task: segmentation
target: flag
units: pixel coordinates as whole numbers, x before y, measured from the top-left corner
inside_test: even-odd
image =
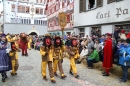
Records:
[[[45,10],[48,10],[48,6],[49,0],[47,0]]]

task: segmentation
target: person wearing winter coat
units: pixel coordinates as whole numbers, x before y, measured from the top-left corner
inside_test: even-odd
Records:
[[[87,59],[88,69],[92,69],[93,67],[93,63],[95,63],[99,62],[100,58],[98,53],[96,49],[93,47],[91,47],[90,51],[91,53],[89,57],[88,55],[88,59],[87,57],[86,61]]]
[[[86,54],[87,55],[88,55],[88,51],[87,47],[84,46],[82,52],[81,51],[80,56],[78,60],[77,59],[77,64],[80,64],[82,60],[87,58]]]
[[[125,33],[125,31],[123,29],[121,32],[120,38],[126,40],[127,39]]]
[[[124,42],[124,47],[121,48],[119,54],[120,55],[119,58],[119,64],[122,65],[122,77],[120,79],[121,82],[126,82],[128,78],[128,69],[130,66],[130,39],[126,39],[126,42]]]

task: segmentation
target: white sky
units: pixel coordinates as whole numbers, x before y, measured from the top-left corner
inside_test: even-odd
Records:
[[[0,6],[0,13],[3,9],[3,5],[2,0],[0,0],[1,1]]]

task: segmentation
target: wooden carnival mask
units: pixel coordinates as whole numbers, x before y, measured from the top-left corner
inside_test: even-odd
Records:
[[[51,43],[51,39],[50,38],[46,38],[45,42],[48,47]]]
[[[76,46],[77,44],[76,40],[73,40],[72,42],[73,46]]]
[[[56,44],[59,45],[60,45],[60,39],[56,39]]]

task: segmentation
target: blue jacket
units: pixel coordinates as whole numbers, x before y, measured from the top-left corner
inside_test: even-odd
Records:
[[[119,54],[120,55],[119,58],[119,64],[121,64],[123,66],[130,66],[130,44],[128,44],[128,45],[121,48]]]

